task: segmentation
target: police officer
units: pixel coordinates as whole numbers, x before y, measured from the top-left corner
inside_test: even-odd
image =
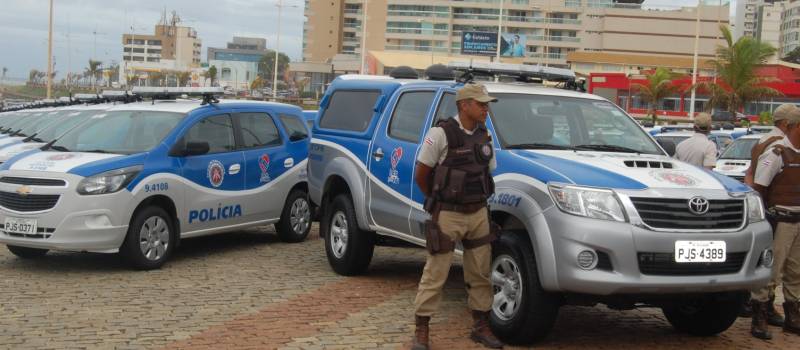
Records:
[[[716,145],[708,139],[711,127],[711,116],[706,113],[699,113],[694,120],[694,128],[695,134],[688,139],[679,143],[676,148],[675,158],[680,160],[700,167],[704,167],[710,170],[716,165],[716,158],[717,152]]]
[[[464,278],[468,295],[468,305],[472,312],[474,323],[470,336],[472,340],[491,348],[502,348],[503,344],[492,333],[488,325],[488,317],[493,299],[493,292],[490,280],[491,244],[495,237],[491,230],[487,200],[494,191],[494,185],[490,173],[497,167],[491,137],[485,126],[490,101],[496,102],[495,98],[490,96],[482,84],[470,83],[458,90],[456,98],[458,115],[440,122],[427,133],[417,159],[416,182],[426,197],[425,209],[432,215],[425,228],[426,244],[429,252],[415,299],[415,316],[416,326],[413,349],[429,349],[429,320],[437,310],[442,297],[442,288],[447,279],[456,242],[461,241],[464,248],[463,260]]]
[[[765,200],[769,215],[777,222],[773,241],[774,259],[771,279],[768,285],[753,291],[751,295],[753,312],[751,335],[761,339],[772,339],[768,327],[768,312],[770,300],[774,295],[774,289],[778,281],[782,281],[785,301],[783,305],[785,317],[783,328],[785,332],[800,334],[800,262],[800,152],[800,111],[793,109],[786,116],[786,136],[763,152],[758,158],[754,174],[753,186]]]
[[[753,176],[758,164],[758,158],[763,154],[764,150],[768,148],[774,143],[781,140],[785,137],[788,130],[788,121],[790,116],[796,113],[800,113],[800,109],[793,104],[781,104],[774,112],[773,119],[775,127],[771,131],[760,138],[757,145],[752,148],[751,155],[751,163],[745,174],[744,183],[754,188]],[[767,316],[768,324],[775,326],[782,327],[784,323],[784,317],[777,312],[774,306],[774,300],[775,296],[774,291],[776,285],[780,284],[780,280],[772,280],[770,284],[772,287],[769,292],[769,301],[767,305]],[[751,301],[743,305],[740,316],[745,317],[752,317]],[[770,222],[775,230],[775,223],[770,218]],[[773,275],[773,277],[781,277],[778,275]]]

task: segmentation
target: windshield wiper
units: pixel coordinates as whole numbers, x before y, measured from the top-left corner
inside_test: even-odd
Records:
[[[99,149],[96,149],[92,150],[82,150],[79,152],[96,153],[104,153],[108,154],[109,153],[113,153],[108,151]]]
[[[48,148],[51,148],[58,151],[65,152],[70,152],[70,150],[65,147],[62,146],[52,145]]]
[[[28,142],[37,138],[35,136],[39,133],[35,133],[22,140],[22,142]],[[42,141],[37,141],[40,142]]]
[[[561,150],[569,150],[573,149],[572,147],[545,143],[524,143],[520,144],[514,144],[505,146],[506,149],[540,149]]]
[[[612,152],[635,153],[646,153],[644,152],[623,146],[607,145],[588,144],[586,145],[580,145],[574,146],[575,149],[586,150],[607,151]]]
[[[54,146],[54,144],[58,139],[56,138],[41,147],[40,146],[40,150],[45,151],[52,148],[52,149],[63,152],[69,152],[69,151],[66,147],[60,146]]]

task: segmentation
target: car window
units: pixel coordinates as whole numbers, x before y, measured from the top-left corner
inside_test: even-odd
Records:
[[[725,151],[721,154],[720,159],[728,159],[747,160],[751,159],[751,151],[753,147],[757,144],[759,140],[755,138],[744,139],[740,138],[732,143]]]
[[[393,112],[388,131],[389,136],[397,139],[415,143],[418,142],[430,106],[435,95],[435,91],[404,92],[400,97]]]
[[[458,113],[456,102],[456,94],[447,92],[443,94],[441,99],[438,105],[434,120],[433,121],[432,126],[434,126],[441,120],[445,120],[454,116]]]
[[[208,117],[202,120],[191,127],[184,137],[185,143],[194,142],[208,142],[209,146],[209,154],[214,153],[220,153],[233,151],[236,147],[234,136],[232,120],[229,115],[225,114]]]
[[[268,147],[280,145],[282,142],[279,132],[272,118],[267,113],[241,113],[237,115],[240,126],[242,135],[242,146],[245,148]]]
[[[353,131],[365,131],[369,125],[373,115],[375,103],[380,95],[380,91],[356,91],[340,90],[333,93],[328,106],[322,114],[319,125],[322,128]]]
[[[303,123],[300,119],[296,117],[291,115],[281,114],[280,119],[291,141],[297,141],[305,139],[308,137],[308,132]]]
[[[37,138],[47,142],[60,136],[77,125],[89,119],[93,114],[103,113],[99,110],[94,110],[92,111],[70,111],[61,121],[50,125],[37,134]]]

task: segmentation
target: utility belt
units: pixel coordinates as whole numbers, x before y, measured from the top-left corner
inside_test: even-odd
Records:
[[[800,222],[800,212],[787,210],[773,207],[767,210],[767,214],[775,221],[777,222],[792,223],[796,223]]]
[[[491,221],[491,216],[486,203],[455,204],[451,203],[443,203],[430,199],[425,202],[425,209],[431,214],[431,218],[425,222],[424,230],[426,242],[426,247],[429,253],[433,255],[455,251],[456,242],[447,235],[441,231],[439,224],[439,215],[442,210],[451,211],[467,214],[474,213],[483,208],[487,208],[487,219],[489,223],[489,234],[483,237],[475,239],[461,239],[464,249],[474,249],[493,242],[500,236],[500,227]]]

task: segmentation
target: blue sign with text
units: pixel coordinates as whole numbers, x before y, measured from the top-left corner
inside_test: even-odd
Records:
[[[497,33],[489,32],[462,32],[461,50],[461,54],[466,55],[496,55],[497,49]]]

